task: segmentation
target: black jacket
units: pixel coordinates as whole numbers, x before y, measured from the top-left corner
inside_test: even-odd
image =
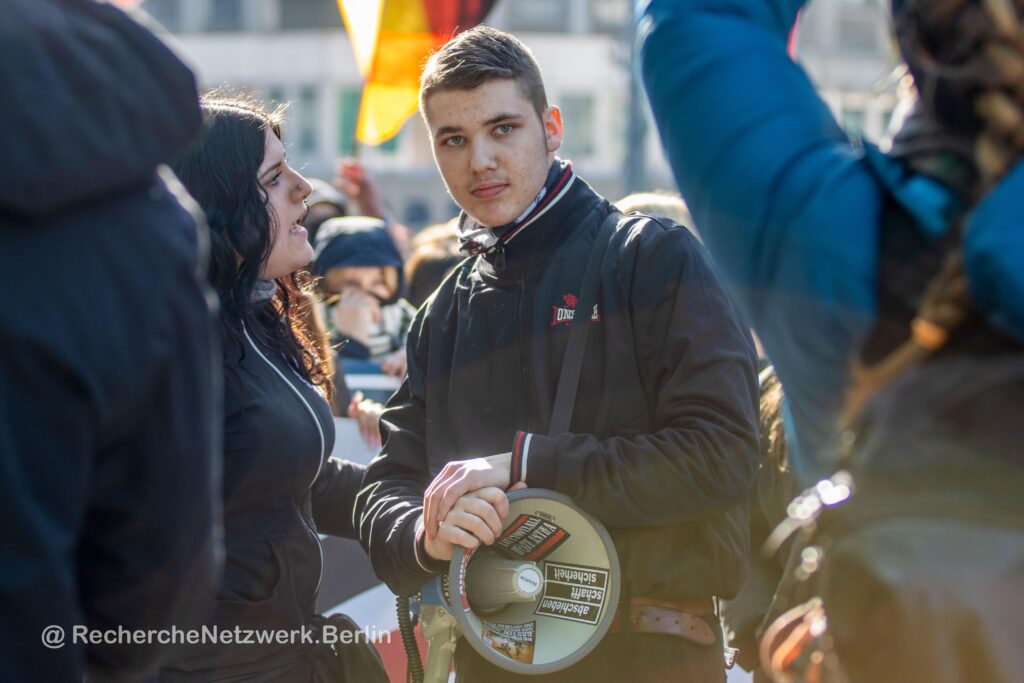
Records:
[[[111,5],[79,0],[11,0],[4,2],[0,24],[0,123],[4,149],[0,173],[0,268],[4,283],[0,303],[0,630],[0,681],[139,680],[156,670],[167,647],[157,644],[72,644],[71,626],[125,630],[189,627],[202,619],[211,602],[218,554],[219,388],[221,372],[205,276],[205,231],[174,193],[181,189],[172,176],[158,176],[158,165],[171,160],[199,132],[200,116],[193,76],[159,41]],[[65,628],[65,647],[47,650],[40,641],[43,628],[53,625]]]
[[[321,579],[323,558],[318,532],[355,539],[352,507],[363,476],[363,466],[328,458],[335,440],[333,417],[327,401],[281,354],[265,350],[243,327],[240,338],[230,334],[225,338],[224,498],[225,572],[210,625],[230,629],[297,629],[311,624]],[[165,681],[268,680],[279,682],[312,680],[313,660],[326,653],[307,643],[265,645],[208,643],[183,648],[160,677]]]
[[[413,593],[432,576],[417,561],[414,550],[415,520],[420,516],[423,490],[447,461],[511,451],[517,430],[532,433],[526,480],[529,485],[564,492],[608,526],[620,554],[626,594],[665,599],[734,595],[742,581],[749,544],[744,501],[754,476],[757,459],[757,391],[754,353],[749,339],[696,240],[684,228],[663,220],[630,215],[621,220],[604,261],[596,321],[588,341],[571,433],[546,437],[573,309],[596,231],[611,207],[578,178],[565,196],[499,252],[467,261],[456,269],[418,314],[409,337],[409,374],[383,415],[384,449],[368,470],[361,502],[360,537],[379,576],[397,593]]]

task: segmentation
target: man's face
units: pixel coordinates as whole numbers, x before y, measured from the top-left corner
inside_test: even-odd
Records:
[[[510,79],[496,79],[469,90],[451,90],[435,92],[425,103],[424,115],[431,138],[435,160],[451,196],[464,211],[485,226],[496,227],[509,223],[520,215],[533,200],[543,185],[555,152],[561,144],[563,132],[560,111],[551,106],[539,117],[531,102],[523,95],[517,82]]]

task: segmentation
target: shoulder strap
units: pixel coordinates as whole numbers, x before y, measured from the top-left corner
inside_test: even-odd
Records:
[[[614,208],[605,218],[599,228],[587,263],[579,299],[577,303],[560,375],[551,419],[549,435],[558,435],[568,432],[573,412],[588,333],[599,287],[601,268],[608,245],[622,214]]]

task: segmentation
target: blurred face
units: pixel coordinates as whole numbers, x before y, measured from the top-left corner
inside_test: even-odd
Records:
[[[372,295],[381,300],[386,301],[392,297],[397,289],[397,269],[372,266],[348,266],[332,268],[325,273],[323,286],[327,291],[337,293],[352,289],[359,290]]]
[[[268,128],[265,139],[264,159],[258,171],[258,180],[268,196],[268,211],[271,217],[272,247],[261,273],[261,278],[270,280],[286,276],[307,265],[313,259],[313,249],[307,238],[307,230],[301,225],[307,210],[303,200],[312,192],[309,183],[299,174],[288,166],[284,149],[281,140]]]
[[[498,78],[470,90],[439,91],[429,97],[424,106],[424,115],[431,137],[434,157],[451,196],[462,209],[484,226],[495,227],[509,223],[523,213],[543,186],[555,152],[561,144],[563,131],[560,113],[556,107],[549,107],[540,117],[515,80]]]

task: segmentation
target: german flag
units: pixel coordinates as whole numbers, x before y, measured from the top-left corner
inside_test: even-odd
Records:
[[[356,136],[364,144],[377,145],[396,135],[407,118],[416,111],[419,80],[422,68],[429,55],[456,34],[480,23],[494,4],[496,0],[338,0],[364,83]]]

